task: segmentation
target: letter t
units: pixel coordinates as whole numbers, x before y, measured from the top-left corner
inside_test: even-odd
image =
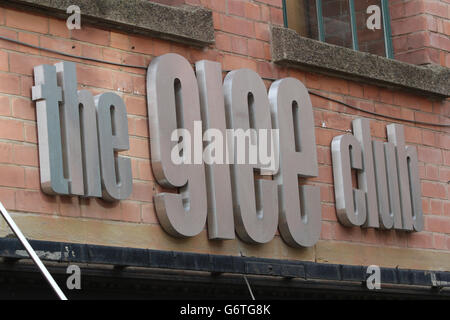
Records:
[[[68,194],[69,190],[68,180],[64,176],[63,158],[62,151],[59,103],[62,99],[62,89],[57,86],[56,67],[49,65],[41,65],[34,68],[34,72],[35,86],[32,87],[32,100],[36,101],[39,148],[41,185],[44,192],[48,194]]]

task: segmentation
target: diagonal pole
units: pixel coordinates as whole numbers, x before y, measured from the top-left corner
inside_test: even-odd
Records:
[[[6,210],[0,201],[0,210],[1,214],[6,221],[9,226],[25,248],[28,253],[34,262],[38,267],[43,275],[60,299],[61,300],[68,300],[64,294],[55,281],[33,249],[19,228],[15,223],[9,214]]]

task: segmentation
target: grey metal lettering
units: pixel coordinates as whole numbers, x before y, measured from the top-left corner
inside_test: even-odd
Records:
[[[61,117],[62,117],[61,125],[63,153],[63,162],[69,183],[69,193],[72,195],[84,195],[82,158],[80,132],[80,123],[78,102],[77,89],[76,67],[74,62],[60,62],[55,65],[57,74],[58,84],[62,87],[63,97]]]
[[[80,118],[82,156],[84,188],[84,197],[102,197],[101,176],[99,153],[99,148],[97,124],[97,114],[94,102],[94,98],[91,92],[87,90],[80,90],[78,93],[78,107]]]
[[[353,189],[352,184],[352,179],[351,168],[356,169],[359,171],[363,169],[362,149],[357,139],[352,135],[347,134],[335,137],[332,141],[332,154],[333,170],[337,217],[341,224],[348,226],[361,226],[365,223],[367,215],[365,196],[365,191],[358,189]]]
[[[402,222],[402,218],[400,198],[400,192],[398,182],[398,172],[396,158],[396,152],[395,145],[389,141],[384,144],[385,157],[388,181],[389,196],[390,206],[393,214],[394,222],[394,229],[403,230]]]
[[[132,183],[131,160],[120,156],[116,156],[115,152],[128,150],[129,146],[128,125],[126,109],[124,102],[117,94],[107,92],[94,97],[97,110],[97,121],[101,168],[101,172],[103,191],[103,198],[109,201],[120,200],[128,198],[132,191]]]
[[[58,194],[69,194],[69,181],[64,177],[63,162],[63,153],[61,137],[59,102],[62,101],[62,92],[61,88],[57,86],[56,66],[48,65],[41,65],[34,68],[34,72],[35,86],[32,87],[32,100],[36,101],[37,115],[38,138],[39,144],[40,169],[41,187],[44,192],[51,195]]]
[[[236,164],[235,160],[231,168],[231,180],[233,188],[233,193],[234,214],[236,231],[240,238],[249,243],[266,243],[272,240],[276,232],[278,223],[278,204],[277,181],[255,179],[254,169],[263,169],[259,163],[255,165],[247,164]],[[229,72],[224,81],[224,93],[228,127],[245,130],[250,129],[272,129],[270,107],[265,85],[260,76],[254,71],[247,69],[242,69]]]
[[[235,237],[230,176],[230,169],[224,158],[221,164],[206,164],[206,175],[208,206],[208,233],[210,239],[234,239]],[[222,71],[220,63],[202,60],[196,63],[197,77],[200,95],[200,101],[203,129],[204,133],[208,128],[214,128],[221,132],[224,138],[226,135],[226,125],[224,101],[224,97],[222,87]]]
[[[294,247],[314,245],[319,240],[321,229],[321,217],[320,188],[316,186],[305,186],[299,187],[298,177],[314,177],[318,175],[318,167],[313,113],[312,106],[307,90],[301,82],[293,78],[286,78],[273,83],[268,94],[272,109],[272,116],[275,120],[276,126],[280,131],[279,138],[280,169],[275,178],[278,184],[279,210],[280,214],[279,225],[280,234],[289,245]],[[298,125],[298,132],[294,129]],[[298,111],[293,109],[298,107]],[[297,145],[300,150],[296,150]]]
[[[392,209],[394,208],[393,203],[391,196],[392,193],[389,187],[388,182],[388,176],[386,166],[389,166],[390,164],[386,162],[385,152],[384,147],[384,143],[380,141],[372,141],[373,152],[376,183],[376,189],[378,204],[380,224],[381,228],[386,229],[391,229],[394,224],[394,213]]]
[[[359,118],[352,121],[353,127],[353,132],[355,137],[360,143],[363,155],[363,169],[358,172],[358,178],[359,188],[365,191],[367,216],[365,224],[362,226],[366,227],[379,228],[379,220],[376,189],[375,176],[374,163],[370,130],[370,123],[368,119]]]
[[[394,144],[396,148],[396,159],[398,174],[398,180],[400,193],[402,216],[402,224],[403,230],[412,231],[413,229],[412,206],[410,190],[410,184],[407,155],[406,151],[403,126],[396,124],[387,125],[388,140]]]
[[[147,96],[150,134],[151,138],[151,154],[152,170],[159,184],[169,188],[179,188],[179,194],[163,193],[155,195],[154,200],[157,216],[163,228],[170,234],[176,237],[191,237],[200,233],[205,226],[207,215],[207,204],[205,170],[203,163],[191,165],[185,164],[175,165],[171,160],[171,151],[176,142],[171,141],[171,133],[178,128],[185,128],[190,132],[194,132],[194,121],[201,121],[201,117],[198,84],[193,70],[189,62],[180,55],[169,53],[153,59],[148,68],[147,77]]]
[[[418,171],[418,162],[417,151],[415,147],[411,146],[407,146],[406,149],[407,164],[409,176],[409,180],[411,193],[413,227],[415,231],[419,232],[423,230],[424,226],[422,207],[420,178]]]

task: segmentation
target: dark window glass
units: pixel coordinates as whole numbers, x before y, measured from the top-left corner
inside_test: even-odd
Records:
[[[392,51],[392,47],[390,43],[390,27],[385,33],[382,14],[383,2],[387,7],[387,1],[383,0],[356,0],[352,1],[346,0],[284,0],[286,23],[288,27],[295,30],[302,36],[340,46],[354,49],[383,56],[386,56],[386,51]],[[386,43],[385,39],[388,39],[389,45],[389,50],[386,50]],[[368,12],[369,7],[373,10]]]
[[[349,48],[353,48],[351,23],[349,3],[348,0],[322,0],[322,12],[324,31],[324,41],[328,43]]]
[[[380,29],[369,29],[367,26],[367,21],[372,14],[367,13],[367,8],[375,4],[379,8],[381,8],[381,0],[356,0],[355,3],[355,11],[357,30],[359,49],[361,51],[367,52],[383,56],[385,56],[385,50],[384,31],[383,26],[382,19],[380,19]],[[381,17],[381,10],[380,15]]]
[[[286,11],[287,15],[288,27],[297,31],[302,36],[314,39],[319,40],[318,29],[317,13],[316,2],[315,0],[286,0]]]

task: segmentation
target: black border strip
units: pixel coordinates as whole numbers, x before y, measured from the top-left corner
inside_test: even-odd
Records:
[[[113,265],[117,267],[139,267],[163,269],[198,271],[209,272],[215,274],[225,273],[267,276],[275,276],[287,278],[301,278],[307,280],[364,281],[367,277],[365,266],[358,266],[318,263],[303,261],[284,260],[250,257],[217,255],[133,248],[118,247],[34,240],[29,240],[30,243],[42,260],[57,262],[97,264]],[[381,268],[381,283],[420,286],[433,286],[430,274],[434,273],[437,281],[443,281],[450,282],[450,272],[402,269],[394,268]],[[29,258],[19,241],[13,238],[0,238],[0,257],[13,260]]]

